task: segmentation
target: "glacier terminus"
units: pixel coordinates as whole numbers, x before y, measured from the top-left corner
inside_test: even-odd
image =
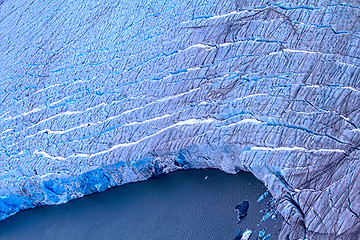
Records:
[[[87,1],[61,0],[0,0],[0,221],[22,210],[43,205],[59,204],[116,186],[148,179],[152,177],[182,169],[216,168],[228,173],[247,171],[263,182],[276,201],[277,209],[284,218],[280,239],[360,239],[360,2],[355,0],[248,1],[244,0],[109,0]]]

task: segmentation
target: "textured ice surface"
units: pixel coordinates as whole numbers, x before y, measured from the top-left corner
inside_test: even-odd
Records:
[[[311,239],[327,239],[331,238],[358,239],[360,224],[360,173],[359,160],[360,131],[359,127],[360,83],[360,3],[356,1],[295,1],[287,2],[232,0],[118,1],[73,1],[7,0],[0,3],[0,220],[20,210],[46,204],[57,204],[117,185],[147,179],[152,176],[184,168],[218,168],[229,173],[245,170],[250,171],[268,187],[273,196],[278,199],[278,208],[285,219],[281,239],[294,239],[304,236]]]

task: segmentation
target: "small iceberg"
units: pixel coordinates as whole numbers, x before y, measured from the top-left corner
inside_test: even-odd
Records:
[[[267,191],[265,191],[258,199],[257,201],[258,203],[262,201],[268,196],[269,192]]]
[[[252,233],[252,231],[248,229],[246,229],[243,234],[241,238],[241,240],[249,240]]]

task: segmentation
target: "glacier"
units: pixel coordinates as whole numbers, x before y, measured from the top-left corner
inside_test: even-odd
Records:
[[[331,0],[288,1],[206,0],[83,1],[65,0],[42,1],[38,0],[1,0],[0,8],[0,219],[4,219],[22,210],[43,205],[59,204],[96,192],[127,183],[145,180],[158,175],[182,169],[215,168],[234,174],[240,171],[249,171],[262,181],[277,200],[276,205],[284,220],[280,239],[360,239],[360,130],[359,126],[360,110],[360,2]]]

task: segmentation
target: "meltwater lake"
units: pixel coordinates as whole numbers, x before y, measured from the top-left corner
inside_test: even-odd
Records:
[[[250,239],[258,239],[259,231],[266,229],[266,234],[271,234],[270,239],[276,239],[281,226],[281,220],[274,220],[270,218],[260,224],[260,222],[264,214],[259,211],[266,208],[266,202],[270,200],[269,196],[258,204],[257,199],[266,191],[266,187],[251,174],[244,172],[234,175],[230,175],[213,169],[193,170],[181,171],[161,176],[142,182],[128,184],[72,201],[66,204],[54,206],[46,206],[21,212],[5,220],[0,223],[0,239],[5,240],[40,239],[53,240],[79,240],[83,239],[90,240],[176,240],[192,239],[197,240],[230,240],[234,239],[239,230],[251,229],[254,233]],[[250,204],[248,214],[241,222],[237,224],[237,215],[233,208],[244,200],[248,200]]]

